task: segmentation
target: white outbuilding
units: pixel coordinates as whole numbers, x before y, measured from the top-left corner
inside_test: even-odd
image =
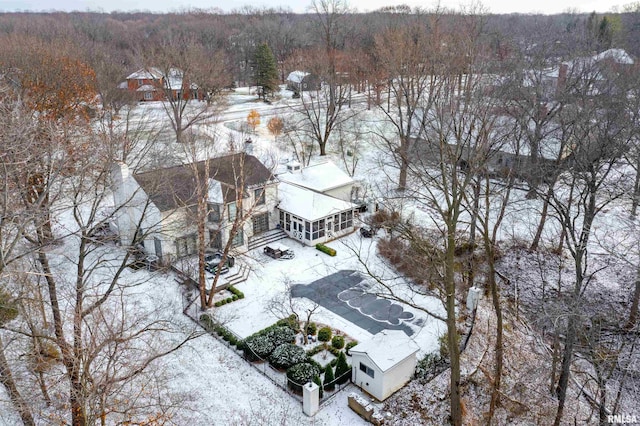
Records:
[[[352,381],[361,388],[379,401],[383,401],[405,385],[413,376],[417,362],[416,355],[419,349],[417,344],[401,330],[383,330],[369,340],[361,342],[350,350],[352,361]]]

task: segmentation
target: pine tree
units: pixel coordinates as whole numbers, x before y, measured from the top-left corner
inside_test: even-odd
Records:
[[[327,364],[326,369],[325,367],[324,378],[325,390],[329,391],[333,391],[335,387],[335,383],[334,382],[335,378],[333,373],[333,369],[331,365],[332,364]]]
[[[255,55],[255,77],[256,85],[259,86],[259,97],[265,98],[270,95],[278,90],[278,74],[276,60],[268,44],[264,43],[257,47]]]
[[[347,363],[346,357],[344,352],[340,352],[340,354],[337,361],[335,375],[339,384],[342,384],[348,381],[351,377],[347,373],[351,371],[351,367]]]

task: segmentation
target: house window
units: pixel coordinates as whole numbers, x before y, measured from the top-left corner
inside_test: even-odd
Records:
[[[137,83],[138,87],[142,86],[144,84],[144,80],[142,79],[137,79]]]
[[[216,204],[208,204],[208,221],[212,223],[216,223],[220,221],[221,220],[220,213],[220,205]]]
[[[321,219],[323,220],[313,222],[312,229],[313,229],[312,240],[317,240],[315,239],[321,238],[325,236],[325,219]]]
[[[237,215],[237,207],[236,202],[233,202],[228,204],[228,213],[229,221],[234,221]]]
[[[291,214],[287,213],[285,215],[285,229],[286,231],[290,231],[291,229],[291,222],[290,215]]]
[[[365,364],[361,362],[360,363],[360,370],[372,378],[374,378],[374,370]]]
[[[184,237],[177,238],[175,241],[176,249],[176,255],[178,258],[187,256],[193,254],[195,254],[197,246],[196,241],[196,234],[192,234]]]
[[[311,229],[310,222],[306,221],[305,222],[305,238],[306,240],[310,240],[311,235],[310,230]]]
[[[265,188],[259,188],[254,191],[255,204],[258,205],[264,205],[265,203]]]
[[[144,93],[144,99],[147,100],[153,100],[153,93],[149,91],[145,92]]]
[[[269,228],[268,212],[263,214],[260,214],[253,217],[253,234],[258,234],[262,232],[267,231]]]
[[[211,248],[220,249],[222,248],[221,233],[220,231],[209,231],[209,245]]]
[[[232,247],[236,247],[239,246],[244,245],[244,236],[243,231],[242,229],[238,229],[232,240]]]

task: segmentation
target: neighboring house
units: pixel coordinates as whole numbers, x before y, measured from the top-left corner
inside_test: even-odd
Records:
[[[196,84],[187,82],[181,70],[176,68],[170,69],[167,76],[157,68],[152,67],[150,68],[143,68],[127,76],[126,81],[120,84],[119,87],[136,94],[139,101],[160,101],[165,99],[170,96],[174,99],[191,99],[204,100],[205,96],[204,91],[199,88]]]
[[[198,180],[203,181],[209,175],[208,211],[206,222],[206,243],[212,250],[224,248],[229,238],[233,239],[232,247],[240,251],[246,250],[250,238],[265,231],[275,228],[278,219],[275,209],[277,198],[277,183],[270,171],[254,156],[244,153],[237,153],[191,164],[170,167],[132,175],[124,163],[115,164],[112,175],[115,205],[119,206],[116,223],[122,244],[129,245],[141,244],[148,254],[156,255],[166,263],[197,252],[196,199],[196,180],[194,176],[194,165],[197,170]],[[251,208],[250,217],[242,223],[233,237],[230,232],[237,215],[242,214],[237,204],[240,196],[242,201],[242,209],[247,213]],[[136,229],[141,229],[142,238],[136,238]]]
[[[327,162],[302,167],[298,162],[287,164],[287,172],[277,175],[280,182],[278,189],[278,198],[279,222],[280,226],[290,237],[298,240],[309,246],[328,241],[352,232],[354,228],[354,217],[358,206],[351,202],[355,181],[333,163]]]
[[[125,88],[131,92],[136,94],[137,99],[140,101],[158,101],[163,99],[164,95],[162,88],[164,85],[164,75],[156,68],[151,68],[147,69],[143,68],[133,73],[126,77],[126,82],[120,85],[121,88]]]
[[[598,95],[602,86],[604,86],[612,73],[620,73],[632,69],[635,63],[634,59],[623,49],[610,49],[588,57],[580,57],[562,63],[558,66],[540,71],[526,71],[525,76],[524,86],[542,84],[546,89],[545,93],[549,99],[559,91],[564,89],[569,84],[575,84],[582,81],[590,86],[590,95]]]
[[[419,349],[417,344],[401,330],[383,330],[369,340],[361,342],[350,350],[352,366],[352,381],[361,388],[379,401],[383,401],[405,385],[413,376],[417,362],[416,355]]]
[[[319,89],[320,85],[319,79],[315,76],[309,73],[302,71],[292,71],[288,76],[286,80],[287,88],[288,89],[295,92],[299,92]]]

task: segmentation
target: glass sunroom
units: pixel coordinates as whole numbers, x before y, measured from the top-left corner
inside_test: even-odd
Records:
[[[353,219],[357,205],[333,197],[291,184],[281,182],[279,188],[279,202],[278,206],[280,227],[291,237],[302,242],[306,245],[312,246],[318,243],[323,243],[354,231]]]

